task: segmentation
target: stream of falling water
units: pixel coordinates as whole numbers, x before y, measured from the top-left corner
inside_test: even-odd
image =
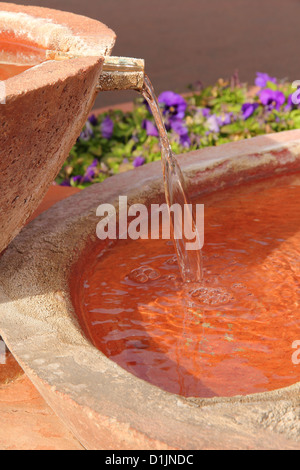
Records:
[[[148,76],[145,74],[144,85],[141,93],[148,103],[154,117],[156,125],[158,129],[160,140],[163,172],[166,200],[169,208],[175,204],[179,204],[183,208],[185,204],[185,210],[189,211],[189,217],[185,219],[181,217],[173,220],[171,219],[171,231],[180,271],[184,282],[198,282],[202,280],[202,256],[200,246],[200,238],[193,214],[189,209],[191,203],[186,192],[184,177],[176,158],[173,154],[168,138],[167,132],[163,121],[163,117],[151,82]],[[195,235],[199,249],[195,250],[188,250],[186,246],[190,241],[186,237],[186,232],[184,224],[192,223],[192,231]],[[178,223],[181,227],[182,238],[176,238],[174,227]]]

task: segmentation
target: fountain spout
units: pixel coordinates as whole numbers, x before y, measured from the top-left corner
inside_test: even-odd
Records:
[[[122,57],[115,57],[108,56],[105,59],[97,88],[97,91],[131,90],[141,91],[144,84],[144,68],[145,64],[143,59],[138,59]]]
[[[145,72],[144,74],[145,64],[144,59],[121,57],[107,56],[106,55],[97,87],[98,92],[105,91],[109,91],[132,90],[139,91],[143,90]],[[48,50],[45,57],[49,60],[57,60],[55,61],[78,58],[82,56],[78,55],[75,55],[71,53],[53,50]]]

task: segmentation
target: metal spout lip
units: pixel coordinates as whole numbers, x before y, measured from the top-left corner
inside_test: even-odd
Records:
[[[132,90],[141,91],[144,85],[145,67],[145,63],[143,59],[130,58],[126,57],[122,57],[106,56],[103,65],[102,70],[97,87],[96,88],[97,92],[104,91],[127,90]],[[46,60],[61,60],[74,59],[80,57],[68,52],[53,50],[46,50]]]
[[[145,63],[143,59],[130,58],[124,57],[115,57],[107,56],[105,59],[97,88],[97,91],[129,90],[135,90],[139,91],[143,88],[145,72]]]

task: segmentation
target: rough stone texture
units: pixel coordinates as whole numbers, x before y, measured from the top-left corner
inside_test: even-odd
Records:
[[[42,199],[58,172],[80,132],[93,105],[96,94],[96,87],[101,70],[104,56],[110,52],[115,40],[115,34],[101,23],[68,13],[34,7],[20,7],[12,4],[0,3],[0,35],[13,32],[18,38],[26,40],[43,47],[86,56],[62,61],[47,61],[5,81],[6,89],[6,104],[0,106],[0,253],[19,231]]]
[[[9,354],[5,365],[0,365],[0,414],[1,418],[0,437],[0,450],[83,450],[82,446],[67,429],[46,403],[37,390],[24,373],[11,354]],[[51,186],[45,198],[39,207],[32,216],[33,218],[49,208],[58,201],[78,192],[75,188],[63,188],[59,186]]]
[[[95,185],[58,204],[29,224],[7,249],[0,260],[0,333],[29,377],[50,405],[85,447],[93,449],[300,449],[300,384],[277,391],[243,397],[207,399],[186,399],[166,392],[135,377],[107,358],[90,343],[79,326],[70,297],[70,284],[76,290],[76,273],[84,262],[85,250],[92,250],[96,239],[96,207],[102,202],[115,203],[119,194],[128,196],[129,201],[157,202],[163,199],[163,189],[160,161],[127,173],[120,174],[99,185]],[[224,145],[194,152],[179,157],[188,180],[190,194],[209,192],[247,181],[300,170],[300,131],[297,130]]]

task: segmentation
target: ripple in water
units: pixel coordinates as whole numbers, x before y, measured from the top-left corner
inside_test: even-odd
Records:
[[[199,287],[190,292],[191,297],[201,304],[205,304],[217,306],[231,302],[229,301],[234,301],[234,297],[230,292],[223,288],[219,287],[220,288]]]
[[[161,277],[160,272],[148,266],[141,266],[135,269],[134,269],[128,274],[128,278],[133,281],[142,284],[159,279]]]

